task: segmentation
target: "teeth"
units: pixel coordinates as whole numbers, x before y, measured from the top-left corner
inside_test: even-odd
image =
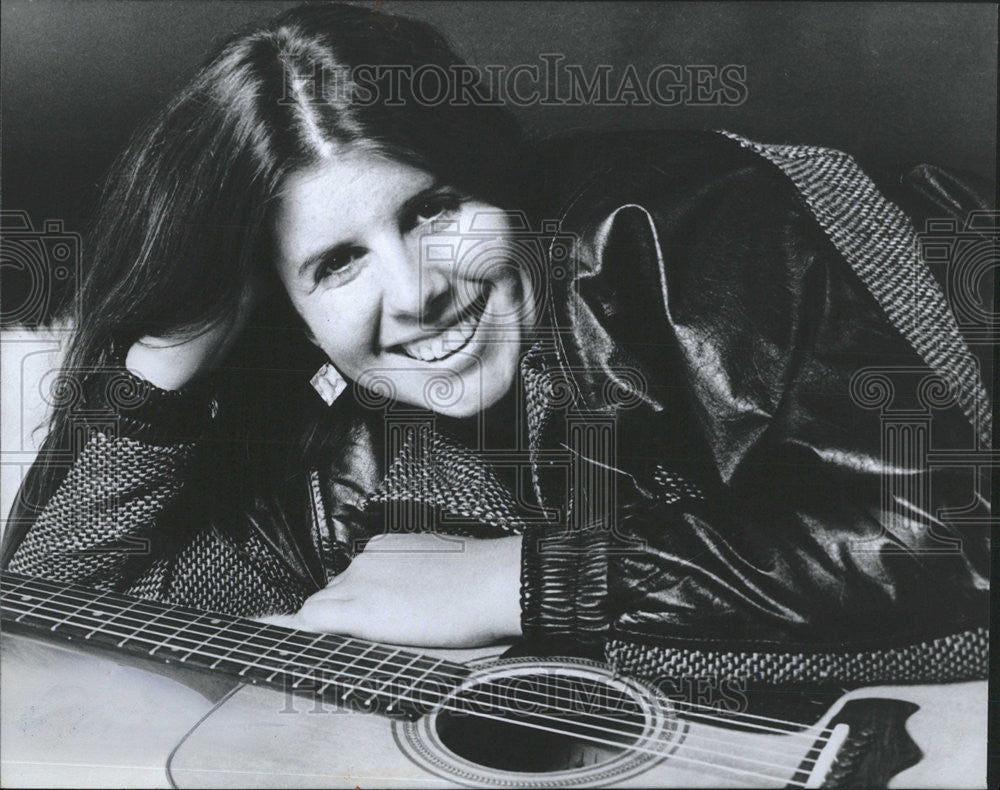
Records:
[[[406,354],[422,361],[436,361],[450,355],[460,348],[467,344],[475,332],[481,316],[466,319],[431,339],[422,339],[411,344],[402,345],[402,348]]]
[[[457,327],[449,330],[443,337],[443,342],[445,350],[451,352],[458,348],[464,343],[466,339]]]

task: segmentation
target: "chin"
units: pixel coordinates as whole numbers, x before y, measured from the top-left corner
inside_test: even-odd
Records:
[[[456,402],[443,404],[425,404],[426,408],[448,417],[457,418],[465,418],[472,417],[487,409],[501,399],[505,392],[491,392],[485,393],[478,392],[465,395]]]
[[[472,417],[482,411],[475,402],[471,402],[467,403],[463,401],[451,406],[442,408],[427,406],[437,413],[447,417],[459,419]]]
[[[465,389],[456,400],[448,396],[455,392],[451,387],[427,391],[421,406],[448,417],[457,418],[467,418],[472,417],[488,409],[502,399],[513,384],[512,376],[498,376],[484,387],[479,385],[478,379],[472,387],[464,380]]]

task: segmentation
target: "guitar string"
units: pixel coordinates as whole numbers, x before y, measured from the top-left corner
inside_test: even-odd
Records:
[[[689,731],[686,745],[691,749],[697,751],[705,751],[709,754],[718,754],[720,753],[689,744],[692,737],[711,743],[716,743],[731,746],[745,746],[741,743],[718,738],[712,738],[707,734],[694,731]],[[148,639],[133,637],[128,638],[126,634],[119,631],[110,631],[106,628],[99,627],[92,630],[112,636],[126,636],[125,642],[131,640],[162,646],[162,643],[152,639]],[[33,608],[24,614],[31,616],[35,616],[44,619],[57,621],[51,630],[55,630],[59,625],[65,624],[66,618],[58,619],[55,617],[48,617],[37,612],[43,607],[40,605]],[[578,727],[583,727],[604,732],[616,732],[613,729],[600,727],[600,726],[578,721],[572,721],[573,724]],[[629,722],[622,722],[611,719],[610,720],[619,725],[624,724],[630,726],[636,726],[639,731],[632,733],[623,733],[630,737],[639,738],[645,729],[645,725],[634,725]],[[820,732],[825,736],[813,739],[813,746],[809,751],[815,750],[820,742],[824,747],[828,739],[827,727]],[[755,753],[772,753],[783,757],[787,756],[787,750],[783,751],[774,749],[762,748],[758,746]],[[559,722],[565,722],[565,719],[555,716],[547,715],[543,713],[531,712],[530,715],[540,718],[548,719]],[[754,760],[748,758],[750,761],[774,767],[779,767],[783,769],[788,770],[787,766],[783,764]],[[797,763],[801,769],[807,763],[815,763],[815,759],[805,757]],[[76,610],[77,617],[82,617],[93,622],[100,622],[97,618],[87,615],[81,615],[79,610]],[[391,698],[389,692],[385,691],[372,692],[372,697],[386,696]],[[591,719],[609,719],[609,717],[596,714],[587,714]],[[284,673],[304,678],[309,676],[284,670]],[[494,706],[501,710],[506,709],[501,705],[494,702]],[[193,643],[196,640],[185,638],[185,641]],[[54,614],[60,614],[64,615],[68,612],[59,611]],[[208,654],[208,657],[216,658],[216,654]],[[344,672],[349,677],[354,679],[357,677]],[[447,698],[450,694],[441,694],[442,698]],[[335,685],[334,681],[324,685],[326,686]],[[271,669],[271,667],[260,667],[258,664],[259,669]],[[559,710],[557,706],[551,706],[550,709]],[[368,669],[368,675],[372,673],[374,669]],[[279,668],[273,675],[283,671]],[[410,686],[415,690],[416,682]],[[421,658],[421,656],[415,654],[415,658]],[[473,695],[466,694],[466,699]],[[90,626],[79,626],[84,629]],[[192,650],[189,655],[198,651]],[[185,657],[178,659],[183,662]],[[206,656],[203,652],[198,655]],[[369,676],[367,675],[360,679],[364,679]],[[43,603],[51,604],[53,601]],[[479,692],[476,692],[476,696],[479,696]],[[473,701],[480,701],[473,698]],[[459,710],[464,710],[464,708],[459,708]]]
[[[100,625],[95,629],[93,629],[91,633],[95,631],[101,631],[104,633],[110,633],[115,636],[122,636],[126,637],[121,644],[123,644],[130,639],[136,639],[136,641],[151,643],[157,646],[153,648],[150,654],[155,651],[158,647],[168,647],[170,650],[169,646],[163,643],[153,640],[138,638],[138,640],[135,636],[129,637],[129,635],[117,631],[113,632],[108,632],[106,628],[102,629]],[[387,660],[401,652],[400,650],[395,650],[388,655],[384,657],[379,663],[379,665],[388,663]],[[37,609],[41,608],[41,604],[37,604],[29,611],[25,612],[23,616],[31,615],[36,614]],[[61,620],[57,620],[56,623],[52,628],[53,631],[60,625],[67,624],[67,619],[69,619],[65,617]],[[224,659],[229,659],[229,658],[235,650],[230,650],[225,657],[219,657],[214,654],[209,654],[209,657]],[[416,661],[422,658],[419,654],[412,654],[413,656],[410,661],[410,664],[412,664]],[[197,647],[187,652],[189,653],[185,656],[180,659],[182,660],[193,654],[198,653]],[[380,692],[373,692],[371,696],[367,701],[366,699],[366,704],[370,702],[373,699],[379,696]],[[369,670],[367,675],[358,679],[364,680],[369,678],[367,677],[374,675],[374,669]],[[593,725],[580,724],[580,726],[586,726],[592,729],[602,729]],[[145,603],[140,599],[132,601],[132,605]],[[287,631],[285,638],[286,640],[289,635],[296,632],[286,629],[282,629]],[[121,616],[124,612],[116,612],[112,619],[114,619]],[[254,664],[257,668],[266,670],[272,668],[270,667],[266,668],[256,664]],[[58,590],[52,595],[60,594],[64,594],[64,590]],[[545,717],[543,713],[538,715],[544,718],[552,718],[556,720],[560,720],[553,717]],[[41,615],[36,615],[45,619],[52,620],[56,620],[56,618],[45,618]],[[91,617],[87,617],[87,619],[97,622],[96,618]],[[195,640],[189,639],[185,639],[185,641],[191,642],[196,644]],[[167,612],[165,611],[160,611],[158,616],[161,616]],[[280,669],[277,671],[272,673],[271,678],[281,670]],[[140,630],[144,630],[144,625],[140,626]],[[42,603],[50,603],[53,601],[50,600]],[[375,647],[378,645],[373,644],[369,648]],[[324,635],[317,635],[317,638],[320,638]],[[437,664],[432,664],[433,669]],[[431,670],[425,670],[425,674]],[[328,683],[324,688],[332,684]],[[64,612],[60,612],[60,614],[67,614]],[[106,611],[101,614],[108,614]],[[620,725],[621,722],[614,722]],[[297,674],[295,673],[285,673],[288,674]],[[128,618],[134,620],[136,618]],[[383,690],[382,694],[386,694]],[[80,626],[85,628],[87,626]],[[171,607],[167,607],[168,610]],[[142,620],[137,622],[143,622]],[[90,637],[90,634],[86,635]],[[350,676],[350,677],[354,678],[354,676]],[[713,740],[712,738],[707,740]],[[755,762],[761,762],[760,760]],[[264,626],[265,628],[269,626]],[[440,661],[436,663],[441,663]],[[594,718],[599,718],[595,716]],[[378,668],[378,665],[375,667]],[[355,689],[351,689],[352,691]],[[390,707],[391,710],[391,704]]]
[[[670,700],[676,705],[685,705],[695,709],[702,708],[712,712],[711,714],[694,711],[685,711],[686,715],[706,718],[713,722],[717,721],[727,723],[737,721],[744,726],[759,729],[766,730],[787,736],[809,738],[809,734],[800,731],[809,727],[799,722],[794,722],[751,714],[747,714],[727,711],[720,715],[717,709],[712,707],[682,700]],[[275,637],[264,636],[263,631],[269,629],[274,629],[280,633],[284,631],[285,636],[266,649],[270,650],[277,645],[285,642],[289,636],[295,633],[312,633],[263,624],[254,624],[258,631],[244,634],[249,638],[258,639],[265,638],[273,641]],[[138,602],[150,608],[156,609],[157,607],[180,611],[181,607],[177,607],[143,599],[132,599],[131,606],[114,615],[113,619],[118,617]],[[789,730],[757,724],[749,721],[741,721],[749,718],[768,721],[788,726],[795,729]],[[255,621],[245,621],[241,622],[242,618],[234,618],[230,615],[220,615],[216,619],[220,621],[230,619],[230,625],[236,625],[245,628],[247,624]],[[52,587],[48,591],[55,595],[67,595],[66,589],[46,580],[35,580],[47,583]],[[120,594],[110,593],[104,593],[100,596],[101,600],[114,596],[129,601],[127,597]],[[129,618],[140,624],[140,630],[145,630],[153,622]],[[453,672],[449,673],[439,672],[439,675],[449,674],[452,678],[464,679],[466,675]],[[223,636],[223,638],[238,645],[244,645],[246,641]],[[197,619],[212,613],[198,612],[198,610],[190,609],[191,613],[198,615]],[[305,650],[317,650],[315,643],[319,639],[315,639]],[[224,660],[238,660],[230,657],[237,651],[234,649],[229,652]],[[250,660],[251,665],[259,669],[271,669],[272,667],[263,667]],[[323,650],[331,657],[340,650],[339,646],[335,651]],[[154,619],[155,621],[167,613],[161,610]],[[353,659],[358,659],[362,655],[352,654],[345,654]],[[180,631],[186,630],[187,627],[197,624],[190,621]],[[403,652],[402,650],[394,650],[390,657]],[[412,654],[429,661],[436,661],[416,654]],[[401,666],[390,662],[385,662],[387,666]],[[621,695],[620,700],[629,700],[627,696]],[[451,664],[459,669],[465,669],[461,665]],[[185,622],[177,618],[166,618],[181,622]],[[443,665],[451,663],[446,661],[438,661]],[[388,649],[374,642],[373,644],[384,649]],[[346,641],[359,641],[348,637]],[[251,658],[259,658],[254,654],[250,653]],[[302,668],[312,668],[307,664]],[[273,668],[278,672],[281,668]],[[78,597],[75,600],[85,600]],[[194,643],[196,640],[186,640]],[[228,626],[221,630],[228,630]],[[348,645],[340,645],[345,648]],[[197,652],[196,649],[190,652]],[[366,658],[365,660],[373,660]]]
[[[659,756],[664,756],[734,773],[768,779],[784,781],[794,786],[806,787],[805,785],[786,778],[784,775],[774,775],[751,769],[735,768],[708,761],[633,744],[624,744],[619,741],[609,740],[585,733],[574,732],[532,723],[521,719],[518,725],[566,736],[579,738],[619,748],[627,748]],[[509,725],[511,721],[503,717],[455,706],[441,701],[437,708],[453,711],[457,713],[497,720]],[[773,763],[742,757],[741,760],[779,769],[784,772],[792,772],[793,777],[802,770],[802,761],[798,760],[792,765]],[[730,752],[715,752],[695,746],[688,746],[686,741],[683,745],[690,749],[717,756],[734,757]],[[38,614],[34,611],[41,606],[37,606],[23,614],[50,620],[57,620],[57,618]],[[102,629],[98,626],[94,631],[115,636],[128,636],[119,632]],[[143,642],[163,646],[154,640],[131,636],[131,641]],[[665,739],[649,738],[650,742],[670,746],[671,742]],[[610,727],[601,729],[610,734],[632,736],[632,734],[617,732]],[[398,695],[397,698],[416,703],[421,702],[405,695]],[[542,714],[532,714],[537,718],[560,719]],[[378,692],[373,692],[369,699],[379,696]],[[442,694],[442,700],[447,699],[448,695]],[[334,683],[325,684],[324,689]],[[308,675],[300,675],[304,680]],[[518,713],[513,708],[509,712]],[[97,620],[89,616],[87,619]],[[299,675],[292,672],[286,674]],[[215,657],[213,653],[208,657]]]
[[[240,660],[233,655],[238,649],[229,649],[225,656],[221,657],[214,653],[206,654],[203,649],[203,645],[196,640],[188,637],[178,637],[194,646],[188,651],[187,655],[181,657],[181,661],[193,654],[197,654],[203,657],[216,658],[220,660],[229,660],[235,663],[243,663],[245,666],[245,670],[252,667],[266,671],[273,670],[270,676],[265,680],[269,681],[271,677],[285,671],[281,666],[264,666],[253,661]],[[98,624],[92,631],[99,631],[106,634],[125,637],[119,645],[123,644],[131,639],[133,640],[156,645],[150,653],[151,656],[158,647],[166,647],[169,649],[182,649],[180,648],[174,648],[160,640],[154,639],[143,639],[118,631],[107,631],[107,624],[94,617],[87,615],[83,615],[87,620],[91,621],[91,625]],[[401,652],[397,650],[384,657],[375,667],[361,667],[355,661],[351,661],[346,667],[351,669],[355,669],[367,673],[362,676],[355,676],[349,673],[341,673],[351,678],[361,680],[376,680],[374,671],[382,665],[388,666],[389,662],[385,660]],[[699,717],[708,719],[711,723],[724,722],[729,722],[725,718],[712,716],[697,712],[684,711],[683,713],[689,717]],[[112,621],[116,620],[127,619],[139,624],[138,631],[147,631],[148,622],[134,617],[122,618],[122,613],[120,612],[112,616]],[[796,735],[804,738],[808,738],[815,744],[815,738],[808,733],[789,733],[785,731],[780,731],[773,728],[763,728],[779,734],[785,739],[790,735]],[[403,678],[411,681],[408,688],[416,688],[419,681],[423,680],[424,676],[437,666],[431,663],[431,669],[428,669],[416,678]],[[55,624],[49,629],[53,631],[61,625],[67,624],[67,616],[60,619],[52,617],[46,617],[42,619],[54,620]],[[551,708],[559,710],[558,705],[553,706],[549,698],[531,689],[527,690],[535,696],[544,700]],[[598,714],[589,714],[591,718],[609,720],[618,726],[622,724],[621,720]],[[38,605],[23,614],[28,615],[36,615],[39,617],[44,617],[36,612],[42,606]],[[504,688],[495,682],[488,683],[480,683],[479,689],[488,686],[493,686],[502,689]],[[632,702],[632,698],[625,695],[619,695],[619,699]],[[385,696],[389,696],[389,691],[384,689],[375,693]],[[601,729],[595,725],[591,725],[578,723],[580,726],[589,727],[593,729]],[[226,641],[236,642],[237,645],[244,645],[245,642],[230,639]],[[304,669],[316,669],[313,665],[300,666]],[[59,611],[57,613],[62,615],[73,614],[73,612]],[[416,653],[410,663],[413,663],[415,659],[423,658]],[[485,693],[481,690],[477,690],[475,694],[480,697]],[[256,654],[250,653],[246,653],[255,659],[259,657]],[[487,694],[487,696],[496,698],[500,695],[494,694]],[[463,675],[460,680],[468,680],[468,676]],[[75,612],[78,618],[81,617],[79,609]],[[722,743],[733,743],[723,740],[715,739]],[[177,634],[172,634],[175,641],[178,639]],[[641,731],[642,725],[628,725],[631,726],[637,726]],[[294,663],[285,661],[285,666]],[[161,636],[158,634],[149,634],[154,637]],[[576,711],[569,711],[563,710],[563,712],[575,713]],[[400,679],[398,675],[390,679]],[[83,628],[88,628],[89,626],[77,626]],[[131,627],[122,623],[123,627]],[[48,605],[55,602],[47,601]],[[162,636],[172,636],[169,633]],[[604,688],[611,688],[605,684]],[[388,684],[384,683],[381,685],[385,686]],[[523,701],[523,697],[518,698]],[[243,676],[242,672],[238,675]],[[104,615],[108,612],[102,612]],[[293,631],[289,633],[297,633]],[[565,685],[562,689],[566,689]],[[559,680],[558,675],[556,680]],[[824,729],[821,734],[825,732]]]
[[[741,715],[749,717],[768,719],[765,717],[758,717],[751,714],[733,714],[729,712],[725,712],[726,716],[722,716],[718,715],[717,709],[707,706],[697,706],[696,703],[691,703],[680,700],[672,700],[673,704],[681,703],[693,707],[700,707],[714,712],[711,714],[701,713],[696,710],[688,711],[682,711],[687,717],[699,717],[707,719],[711,722],[733,723]],[[284,643],[290,636],[296,633],[309,633],[260,624],[254,624],[258,631],[254,634],[246,634],[246,636],[256,639],[260,639],[264,630],[273,629],[280,632],[285,631],[284,637],[280,640],[274,641],[273,637],[268,636],[267,639],[274,642],[274,644],[264,649],[269,650],[273,649],[276,645]],[[786,737],[790,736],[795,737],[810,738],[809,732],[799,732],[807,726],[799,724],[794,732],[761,725],[751,722],[744,721],[739,723],[748,728],[766,730],[780,734]],[[122,610],[113,614],[112,620],[121,618],[121,616],[135,606],[141,605],[156,609],[156,607],[165,608],[169,611],[177,607],[166,606],[157,602],[148,602],[143,599],[132,599],[129,606]],[[316,634],[312,642],[306,649],[309,650],[320,650],[328,655],[325,659],[328,663],[335,653],[339,652],[344,645],[339,646],[333,651],[317,647],[316,643],[326,635]],[[272,677],[282,671],[280,667],[267,666],[267,667],[262,666],[254,660],[247,661],[243,658],[242,663],[251,665],[249,666],[244,666],[244,672],[251,668],[257,668],[265,671],[274,670],[271,674]],[[362,680],[375,679],[368,677],[374,675],[374,667],[362,667],[357,665],[357,659],[365,654],[358,655],[352,654],[349,657],[353,660],[347,665],[352,668],[356,668],[360,670],[367,670],[367,675],[358,679]],[[411,662],[420,659],[433,662],[431,668],[425,670],[418,679],[422,680],[424,675],[429,674],[432,670],[436,670],[438,665],[450,663],[445,661],[432,659],[421,656],[418,654],[410,654],[414,656]],[[152,622],[163,616],[167,611],[159,611],[152,621],[148,620],[141,620],[133,617],[127,618],[139,624],[138,629],[141,631],[147,631]],[[214,653],[209,657],[218,658],[216,664],[223,660],[228,660],[239,664],[241,660],[233,656],[237,652],[237,648],[230,648],[224,657],[217,657]],[[387,666],[400,666],[386,660],[403,652],[401,649],[392,650],[389,655],[384,657],[380,663],[384,663]],[[65,589],[58,587],[51,583],[49,583],[53,589],[46,591],[51,593],[51,597],[58,595],[67,596]],[[184,639],[186,641],[196,645],[193,649],[189,650],[188,655],[199,653],[200,643],[193,639]],[[216,622],[220,622],[226,618],[231,618],[231,625],[244,625],[238,619],[234,619],[227,615],[222,615],[221,617],[215,618]],[[164,636],[177,638],[178,633],[195,624],[192,622],[186,624],[176,632],[172,634],[168,632]],[[238,646],[245,646],[246,640],[242,640],[232,639],[227,637],[226,641],[234,642]],[[366,653],[375,647],[385,650],[389,649],[372,642],[365,652]],[[458,678],[459,681],[466,679],[466,674],[458,675],[451,672],[452,678]],[[630,698],[624,695],[620,695],[619,700],[629,700]],[[104,597],[113,595],[105,593],[101,595],[99,599],[103,601]],[[464,666],[457,664],[451,664],[459,669],[464,670]],[[316,669],[311,665],[304,665],[303,669]],[[260,658],[255,654],[251,653],[247,653],[253,659]],[[128,636],[125,634],[117,634],[115,635],[127,637],[123,642],[128,640]],[[161,647],[169,647],[166,643],[157,645]],[[203,612],[199,614],[198,619],[207,614]],[[346,637],[346,641],[357,641]],[[51,630],[53,630],[61,623],[57,623]],[[438,672],[439,677],[446,673]],[[91,600],[91,605],[97,601]],[[154,648],[150,655],[158,648]],[[109,614],[106,612],[100,612],[103,614]],[[176,620],[178,618],[167,618]],[[77,597],[77,600],[84,600]],[[197,612],[197,610],[192,610],[192,612]],[[209,668],[214,668],[214,664]],[[242,676],[243,672],[238,674]],[[286,661],[286,664],[291,663]]]
[[[272,677],[284,671],[283,666],[293,665],[305,669],[316,669],[311,665],[298,665],[290,661],[284,661],[282,666],[276,666],[270,665],[266,666],[256,662],[238,658],[234,654],[238,652],[243,652],[255,659],[260,657],[245,650],[229,649],[225,655],[221,657],[213,653],[206,654],[203,649],[203,645],[195,639],[187,637],[178,636],[177,633],[173,633],[167,632],[161,636],[168,636],[168,641],[176,641],[179,639],[196,646],[188,651],[188,655],[197,654],[203,657],[216,658],[243,664],[245,669],[255,668],[265,671],[274,670],[270,673]],[[353,660],[342,666],[338,669],[350,668],[365,672],[363,676],[355,676],[348,673],[341,673],[353,679],[364,680],[376,680],[375,676],[375,670],[380,666],[366,667],[358,665],[357,661]],[[111,632],[104,628],[97,627],[96,630],[109,635],[125,637],[120,644],[130,640],[141,641],[156,645],[158,647],[166,647],[169,649],[175,649],[165,642],[154,639],[140,639],[135,636],[130,636],[125,633],[117,631]],[[121,613],[116,613],[111,620],[117,621],[126,619],[138,624],[138,630],[148,632],[148,622],[134,617],[123,618]],[[436,664],[432,663],[431,668],[427,670],[415,679],[397,675],[390,679],[402,679],[411,681],[410,686],[415,687],[432,669],[436,669]],[[714,717],[696,711],[684,713],[690,717],[696,716],[709,719],[713,724],[717,721],[728,721],[721,717]],[[502,690],[504,687],[494,681],[487,683],[481,683],[475,694],[483,697],[485,689],[491,686],[495,686]],[[377,664],[387,666],[394,666],[392,663],[386,660],[401,651],[394,651],[384,658]],[[528,692],[544,700],[547,704],[551,704],[550,699],[537,692],[532,689],[527,689]],[[609,719],[618,724],[622,723],[617,720],[609,717],[598,714],[589,714],[593,719]],[[55,618],[44,618],[51,620],[57,620],[55,624],[50,630],[54,630],[60,625],[69,624],[65,622],[66,618],[59,620]],[[766,728],[773,732],[786,736],[792,734],[797,734],[801,735],[803,733],[790,733],[772,728]],[[445,677],[449,679],[467,680],[468,676],[465,675],[459,676],[453,674]],[[107,625],[96,618],[85,615],[86,619],[105,626]],[[24,614],[28,615],[35,615],[41,607],[37,606]],[[238,645],[245,645],[245,640],[227,639],[227,641],[233,642]],[[631,702],[632,698],[625,695],[619,694],[619,700]],[[329,650],[322,650],[329,655],[325,660],[327,663],[331,663],[329,656],[331,655]],[[486,691],[485,695],[494,698],[499,698],[499,694],[490,694]],[[377,693],[388,696],[390,692],[383,690]],[[597,729],[596,725],[590,725],[582,724],[579,726],[588,726]],[[414,659],[411,659],[411,665],[415,658],[424,658],[418,655],[414,655]],[[56,614],[69,614],[65,611],[60,611]],[[149,634],[150,636],[157,637],[162,634]],[[284,640],[280,640],[275,644],[282,644]],[[291,634],[303,632],[290,631]],[[155,646],[150,655],[157,650]],[[312,647],[308,649],[315,650],[319,648]],[[356,659],[360,656],[350,656],[354,659]],[[571,687],[563,686],[564,690]],[[131,627],[123,623],[122,625],[126,627]],[[85,628],[90,626],[80,626],[78,627]],[[365,660],[374,660],[366,657]],[[446,673],[439,673],[439,677],[444,674]],[[557,676],[556,680],[558,684],[559,679]],[[610,688],[606,684],[604,688]],[[76,616],[80,617],[79,611]],[[180,659],[182,660],[188,656],[185,656]],[[268,646],[267,650],[272,649]],[[238,675],[243,676],[242,672]],[[260,638],[259,634],[256,638]]]
[[[251,623],[257,630],[253,632],[243,632],[245,637],[255,639],[265,638],[275,643],[265,648],[269,650],[286,641],[289,636],[297,633],[301,634],[312,633],[263,624],[219,613],[202,612],[191,608],[165,604],[155,601],[132,598],[119,594],[105,592],[100,594],[98,599],[76,597],[77,601],[86,601],[95,602],[99,600],[104,601],[113,597],[119,598],[130,604],[118,612],[114,613],[113,618],[117,618],[137,605],[145,606],[155,611],[158,608],[165,611],[158,611],[152,620],[138,620],[131,618],[140,624],[138,629],[145,630],[154,622],[170,611],[174,611],[180,614],[187,613],[196,617],[191,623],[175,617],[166,619],[176,621],[184,624],[182,628],[178,629],[177,633],[197,624],[197,621],[209,615],[215,615],[213,622],[217,623],[229,619],[229,625],[222,629],[214,629],[218,631],[226,631],[232,626],[238,626],[244,629]],[[769,728],[776,732],[792,735],[807,726],[799,722],[794,722],[749,714],[739,714],[732,712],[724,712],[731,718],[723,720],[731,721],[733,717],[743,716],[756,719],[769,721],[789,726],[791,730],[784,730],[776,728]],[[460,672],[466,669],[463,665],[443,660],[434,659],[416,654],[412,654],[421,659],[443,665],[450,665],[461,671],[449,673],[454,677],[461,678],[466,676]],[[49,584],[50,588],[44,591],[53,595],[68,595],[66,589],[46,580],[33,580]],[[265,636],[263,632],[269,629],[285,633],[282,638],[277,640],[270,636]],[[307,651],[320,649],[315,644],[319,638],[329,636],[324,634],[316,634],[311,644],[306,647]],[[675,700],[674,703],[682,703],[694,707],[699,707],[716,712],[718,710],[711,707],[688,702]],[[225,640],[240,645],[245,644],[246,639],[242,640],[223,636]],[[322,650],[329,655],[339,652],[341,647],[350,647],[344,643],[332,652],[326,649]],[[349,637],[338,637],[346,642],[355,641],[362,645],[364,640],[355,640]],[[371,642],[371,646],[386,650],[390,648]],[[393,650],[393,655],[405,652],[400,649]],[[359,654],[347,654],[353,659],[359,658]],[[213,638],[218,638],[217,634],[210,633],[206,635]],[[251,661],[249,663],[260,669],[264,668]],[[400,666],[391,663],[387,666]],[[620,699],[627,699],[623,695]],[[333,638],[338,638],[335,634]],[[748,722],[746,726],[751,726]]]
[[[197,624],[197,621],[211,615],[215,622],[229,621],[225,628],[216,630],[220,632],[228,630],[234,626],[245,630],[248,626],[258,629],[254,631],[244,631],[243,635],[248,638],[259,639],[264,638],[274,641],[274,637],[263,635],[265,630],[274,630],[285,635],[267,648],[269,650],[282,643],[294,634],[311,634],[315,633],[269,625],[221,613],[207,612],[179,605],[166,604],[153,600],[139,599],[119,593],[101,592],[98,599],[111,603],[111,599],[116,598],[128,604],[122,611],[115,614],[116,618],[137,604],[156,610],[158,608],[166,611],[159,611],[154,619],[158,619],[169,612],[194,617],[193,621],[187,622],[177,617],[166,618],[184,624],[180,631]],[[726,711],[722,721],[731,722],[738,719],[764,721],[787,727],[789,729],[768,728],[775,732],[795,736],[808,726],[804,723],[753,714]],[[67,589],[75,588],[88,596],[92,596],[94,591],[75,585],[62,586],[44,579],[31,579],[34,583],[48,584],[50,588],[44,591],[54,595],[67,595]],[[323,648],[324,652],[331,656],[343,647],[349,647],[346,642],[356,642],[360,645],[366,641],[340,635],[317,634],[317,638],[303,649],[310,650],[322,649],[316,646],[319,637],[331,636],[345,641],[333,651]],[[449,665],[459,671],[450,673],[454,678],[466,677],[461,673],[467,669],[461,664],[414,654],[423,659],[443,666]],[[713,707],[685,701],[673,700],[677,704],[683,704],[695,708],[701,708],[718,713],[717,709]],[[237,644],[245,644],[246,639],[241,640],[223,636],[222,638]],[[93,601],[97,599],[76,596],[76,600]],[[377,643],[369,643],[374,647],[390,649]],[[140,621],[142,630],[151,621]],[[741,721],[746,726],[765,726],[755,725],[748,721]],[[4,572],[4,576],[13,578],[17,575]],[[219,638],[216,634],[208,633],[209,638]],[[361,656],[357,654],[346,654],[355,659]],[[394,654],[405,652],[401,649],[395,649]],[[696,714],[706,716],[709,714]]]
[[[126,637],[121,644],[129,640],[130,636],[119,631],[108,631],[107,628],[102,628],[99,626],[105,625],[96,619],[98,618],[90,617],[85,618],[100,624],[90,632],[98,631],[115,636],[122,636]],[[46,617],[43,615],[37,614],[36,610],[41,608],[41,604],[38,604],[29,611],[25,612],[25,615],[32,615],[49,620],[56,620],[56,624],[51,628],[53,630],[62,624],[66,624],[67,617],[63,617],[60,621],[53,617]],[[620,729],[616,730],[611,728],[604,728],[580,722],[575,722],[576,726],[586,727],[590,729],[598,730],[604,732],[617,732],[617,734],[622,734]],[[726,744],[730,746],[739,745],[723,739],[712,738],[706,735],[696,733],[696,736],[704,740],[711,742]],[[785,766],[774,763],[770,763],[766,761],[754,760],[751,758],[747,758],[752,762],[756,762],[764,765],[768,765],[776,767],[781,767],[786,770],[791,770]],[[161,646],[165,646],[163,643],[148,639],[138,638],[132,636],[131,638],[137,641],[154,644],[158,647]],[[807,754],[817,748],[817,744],[822,743],[825,747],[826,738],[821,738],[817,739],[814,739],[812,747],[808,750]],[[387,696],[387,692],[383,691],[382,692],[374,691],[368,699],[365,704],[370,703],[372,699],[374,699],[380,696]],[[710,754],[717,754],[719,753],[688,744],[690,748],[696,751],[705,751]],[[544,714],[534,714],[540,718],[546,718],[561,722],[565,720],[552,716],[547,716]],[[799,767],[801,770],[805,762],[816,762],[810,758],[806,758],[798,762]],[[372,668],[365,677],[357,679],[365,680],[375,672]],[[198,652],[197,648],[188,651],[188,656]],[[388,656],[384,657],[381,663],[385,663],[385,660],[399,651],[395,651]],[[422,658],[416,653],[411,661],[412,664],[417,659]],[[625,733],[628,735],[639,737],[639,733]],[[303,677],[297,673],[292,672],[290,673],[286,671],[286,673],[284,673]],[[620,727],[623,722],[617,721],[613,722]],[[215,658],[219,657],[214,654],[209,654],[209,657]],[[591,717],[595,719],[609,717],[593,716]],[[768,749],[758,749],[758,751],[775,751]],[[185,639],[185,641],[194,643],[195,640],[189,639]],[[324,689],[328,686],[333,685],[333,683],[325,684]],[[355,676],[345,673],[346,674],[354,680]],[[262,669],[270,669],[270,667],[265,668],[258,665],[257,666]],[[271,677],[278,673],[279,670],[272,673]],[[179,660],[183,661],[187,656],[184,656]],[[231,651],[226,655],[228,656],[235,651]],[[57,612],[60,614],[66,614],[66,612]],[[42,602],[45,603],[52,603],[52,601]],[[504,709],[503,706],[497,706],[501,709]],[[442,698],[446,697],[448,695],[442,695]],[[347,695],[344,695],[344,699],[346,700]],[[779,754],[785,756],[784,752]],[[120,612],[115,616],[120,616]],[[410,686],[415,687],[415,683]],[[826,733],[826,729],[822,732]],[[823,751],[821,747],[819,751]],[[79,617],[79,612],[76,613]],[[129,618],[134,620],[136,618]],[[80,626],[86,628],[87,626]],[[154,651],[157,649],[155,646]]]

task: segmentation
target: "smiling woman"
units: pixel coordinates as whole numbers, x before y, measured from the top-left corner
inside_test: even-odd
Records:
[[[523,338],[535,327],[534,302],[529,274],[511,264],[510,223],[503,210],[434,183],[430,174],[372,154],[344,151],[331,156],[321,165],[289,177],[282,191],[276,213],[277,269],[294,307],[308,328],[309,336],[342,375],[363,386],[376,375],[394,400],[457,417],[469,417],[493,405],[512,387]],[[435,403],[428,395],[443,384],[458,394],[447,402]],[[423,252],[436,246],[451,252],[429,260]],[[451,240],[481,238],[476,245],[452,245]]]
[[[915,254],[914,225],[848,156],[828,149],[763,145],[726,133],[661,131],[574,134],[529,146],[496,101],[423,103],[412,84],[433,63],[440,80],[469,75],[435,29],[351,5],[299,6],[228,42],[136,136],[110,176],[94,238],[83,312],[64,371],[65,392],[40,458],[25,482],[5,537],[4,562],[12,571],[170,602],[402,644],[466,646],[524,637],[527,652],[599,655],[623,671],[737,675],[763,682],[903,682],[980,677],[986,669],[988,468],[931,466],[919,452],[932,415],[934,448],[947,452],[990,441],[987,382],[932,273]],[[916,217],[985,207],[966,182],[925,166],[903,176],[894,188]],[[888,430],[885,412],[928,416]]]

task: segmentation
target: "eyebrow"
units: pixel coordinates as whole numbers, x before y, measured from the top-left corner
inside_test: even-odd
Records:
[[[337,253],[344,252],[359,245],[347,241],[336,243],[326,247],[308,256],[297,268],[296,276],[301,279],[313,268],[327,258]],[[419,191],[402,203],[397,216],[402,216],[413,210],[418,203],[451,188],[446,182],[436,178],[430,185]]]

